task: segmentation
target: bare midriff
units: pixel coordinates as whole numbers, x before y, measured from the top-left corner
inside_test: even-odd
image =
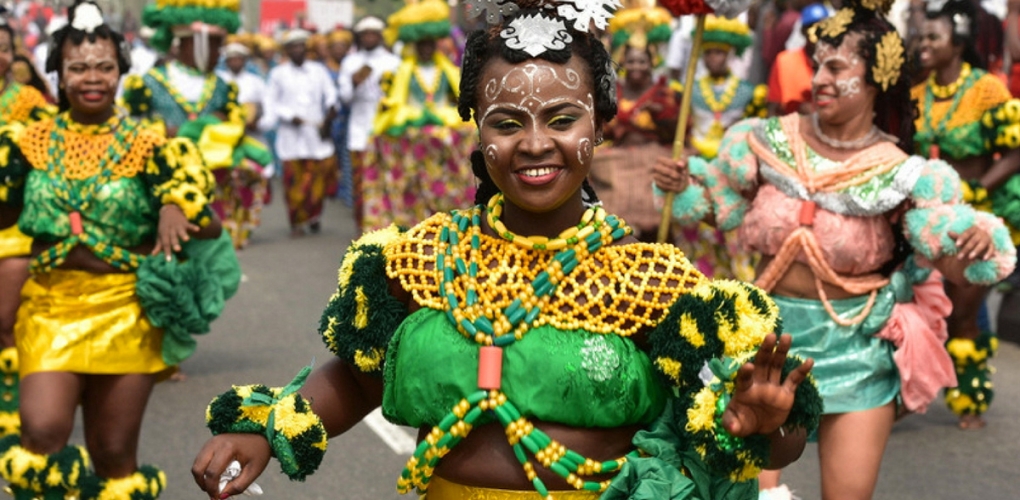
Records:
[[[470,486],[515,490],[529,490],[534,489],[507,440],[504,429],[496,422],[474,428],[470,434],[439,462],[435,474],[449,481]],[[552,439],[583,456],[600,461],[614,460],[624,456],[634,449],[632,442],[633,436],[643,426],[636,425],[613,428],[579,428],[533,420],[535,427],[542,430]],[[558,476],[529,457],[538,476],[550,490],[575,490]],[[611,475],[585,477],[585,479],[597,481],[611,479]],[[419,440],[424,439],[430,429],[419,429]]]
[[[786,297],[820,300],[815,280],[815,275],[808,265],[795,260],[777,282],[770,293],[774,295]],[[861,296],[847,291],[838,286],[823,282],[821,287],[829,300],[846,299]],[[756,274],[760,274],[773,260],[775,256],[763,256],[756,270]]]
[[[113,266],[99,258],[84,246],[79,245],[70,250],[65,261],[55,269],[88,271],[97,274],[128,273],[135,271],[125,271]],[[154,241],[126,249],[130,252],[145,256],[150,254],[155,245]],[[36,240],[32,245],[32,259],[56,244],[41,242]]]

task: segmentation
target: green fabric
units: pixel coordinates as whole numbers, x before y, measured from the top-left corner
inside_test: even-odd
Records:
[[[0,156],[0,204],[15,206],[21,206],[23,202],[25,179],[27,175],[32,169],[31,165],[24,157],[17,145],[15,138],[16,128],[3,126],[0,130],[0,150],[7,149],[6,159]]]
[[[143,309],[153,325],[164,329],[162,348],[163,360],[169,365],[176,365],[192,355],[198,345],[191,334],[204,334],[210,332],[210,323],[222,313],[226,301],[235,293],[240,282],[241,270],[229,234],[225,231],[216,239],[193,239],[185,243],[180,254],[183,258],[169,261],[161,254],[147,257],[137,271],[138,279],[136,291]]]
[[[152,69],[143,77],[144,87],[151,92],[151,96],[146,96],[144,90],[135,91],[129,96],[125,96],[125,100],[134,103],[131,112],[135,115],[153,115],[162,119],[169,128],[179,128],[190,120],[189,116],[173,98],[165,86],[149,73],[160,72],[165,79],[169,81],[166,66],[161,66]],[[199,114],[204,115],[220,112],[226,113],[227,106],[231,104],[230,95],[230,86],[221,78],[217,78],[216,86],[211,97]],[[146,112],[140,109],[146,99],[148,103]]]
[[[234,33],[242,26],[238,12],[223,8],[210,8],[194,6],[178,7],[167,6],[161,8],[154,4],[148,4],[142,12],[142,21],[144,25],[155,29],[156,33],[150,38],[149,45],[161,52],[168,52],[173,41],[172,27],[179,25],[189,25],[196,21],[222,27],[230,33]]]
[[[81,213],[82,225],[86,232],[97,235],[101,240],[121,247],[128,248],[153,240],[157,232],[158,208],[140,177],[114,179],[97,191],[93,202]],[[35,168],[28,175],[25,188],[24,206],[19,221],[19,229],[27,235],[43,242],[53,242],[65,239],[72,234],[67,210],[55,194],[46,173]],[[71,186],[76,187],[84,181],[71,180]]]
[[[583,330],[564,331],[545,325],[528,331],[524,338],[504,350],[502,389],[526,416],[577,427],[613,427],[651,422],[661,413],[668,393],[654,375],[650,360],[631,340],[615,335],[592,334]],[[391,421],[414,427],[437,424],[461,398],[477,390],[478,344],[462,336],[449,322],[444,311],[424,308],[414,313],[400,325],[387,351],[383,412]]]
[[[234,164],[237,165],[244,159],[250,160],[261,166],[266,166],[272,163],[274,159],[272,153],[266,145],[250,137],[245,137],[239,146],[234,149]]]
[[[1010,177],[1006,183],[992,192],[991,199],[994,213],[1003,218],[1005,222],[1013,228],[1020,228],[1020,176],[1015,175]]]
[[[751,500],[757,498],[757,480],[735,483],[723,477],[713,475],[691,446],[680,437],[684,434],[677,428],[671,401],[659,419],[647,429],[637,433],[633,440],[634,445],[649,456],[628,461],[600,498],[606,500]]]
[[[879,292],[871,312],[863,322],[850,326],[840,326],[832,320],[821,301],[779,296],[772,296],[784,319],[785,331],[794,336],[790,353],[801,357],[814,359],[813,375],[824,403],[824,414],[832,414],[858,411],[879,407],[895,399],[900,390],[900,377],[893,359],[894,347],[892,343],[875,337],[888,319],[895,303],[895,291],[889,287]],[[866,304],[868,296],[847,299],[831,300],[830,304],[841,317],[850,318],[859,313]]]
[[[408,43],[413,43],[422,40],[439,39],[450,35],[451,25],[449,20],[436,21],[424,22],[400,26],[398,33],[398,40]]]

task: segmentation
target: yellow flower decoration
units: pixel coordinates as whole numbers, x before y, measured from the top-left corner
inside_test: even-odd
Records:
[[[847,8],[842,8],[834,15],[816,24],[817,30],[813,27],[812,30],[815,35],[815,42],[819,36],[829,38],[837,37],[845,32],[848,25],[853,22],[854,14],[854,10]]]
[[[902,41],[897,32],[891,31],[884,35],[879,43],[876,47],[876,63],[873,69],[873,78],[876,84],[880,86],[883,91],[887,90],[898,82],[901,72],[901,68],[904,62],[904,49]]]

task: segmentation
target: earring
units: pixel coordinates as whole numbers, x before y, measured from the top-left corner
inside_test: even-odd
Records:
[[[604,140],[604,138],[602,135],[598,135],[600,136],[596,137],[595,144],[595,146],[599,146],[603,144]]]

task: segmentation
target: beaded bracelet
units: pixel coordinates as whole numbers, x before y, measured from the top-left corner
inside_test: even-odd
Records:
[[[214,435],[226,433],[244,433],[265,435],[272,449],[272,455],[278,459],[285,474],[292,480],[302,481],[319,467],[327,447],[328,436],[320,418],[311,410],[310,403],[297,393],[311,372],[311,365],[303,369],[288,385],[282,388],[268,388],[262,385],[235,386],[230,390],[213,399],[207,409],[206,418],[208,427]]]

